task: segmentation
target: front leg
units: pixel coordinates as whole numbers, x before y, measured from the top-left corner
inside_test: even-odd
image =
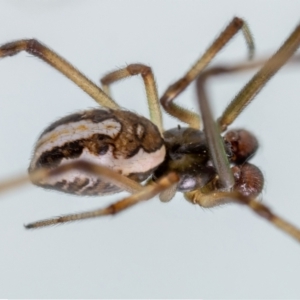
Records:
[[[198,77],[212,60],[229,41],[241,30],[242,30],[248,47],[250,60],[253,56],[254,50],[254,44],[252,36],[248,27],[244,20],[239,18],[235,17],[228,25],[225,29],[219,36],[205,52],[187,72],[184,76],[174,83],[170,85],[163,95],[160,100],[162,105],[166,111],[168,113],[174,117],[189,125],[190,127],[198,129],[200,128],[200,120],[198,115],[193,112],[186,109],[178,105],[173,103],[173,100],[181,93],[185,90],[188,85]]]
[[[293,238],[300,242],[300,230],[296,227],[272,212],[270,208],[257,200],[257,197],[260,193],[262,189],[263,179],[261,172],[258,168],[251,164],[246,163],[240,166],[236,166],[232,167],[236,182],[232,192],[224,192],[216,189],[217,181],[211,183],[206,187],[201,190],[195,190],[184,194],[186,200],[194,204],[197,204],[205,208],[210,208],[229,203],[236,203],[245,205],[258,215],[268,221]],[[237,168],[241,169],[238,173]]]

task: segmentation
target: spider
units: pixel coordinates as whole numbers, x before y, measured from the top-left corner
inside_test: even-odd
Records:
[[[258,142],[253,134],[244,129],[230,130],[221,136],[273,75],[288,61],[300,45],[300,25],[298,25],[282,46],[269,60],[231,66],[222,66],[206,69],[211,59],[241,30],[248,46],[249,58],[253,57],[254,47],[252,36],[247,25],[242,19],[235,17],[183,77],[170,86],[159,100],[154,78],[151,68],[142,64],[131,64],[124,68],[109,73],[101,79],[103,90],[92,82],[60,56],[36,40],[20,40],[2,45],[0,49],[0,57],[12,56],[20,52],[25,51],[41,59],[62,73],[86,92],[99,104],[101,108],[71,114],[54,122],[43,131],[37,141],[29,168],[29,176],[12,179],[0,184],[0,192],[29,180],[41,187],[79,195],[105,195],[125,190],[131,195],[104,208],[86,212],[61,216],[35,222],[25,225],[27,229],[38,228],[61,223],[116,214],[144,200],[152,199],[157,194],[162,202],[170,201],[177,191],[184,193],[184,197],[190,202],[207,208],[231,202],[245,205],[295,239],[300,241],[300,230],[276,215],[266,206],[257,200],[263,188],[264,179],[260,170],[248,161],[258,149]],[[261,68],[233,99],[217,122],[213,119],[204,85],[209,77],[250,69],[262,65]],[[110,96],[110,85],[118,80],[140,74],[144,82],[150,114],[150,120],[121,108]],[[197,114],[172,102],[194,79],[196,83],[198,103],[202,118]],[[162,122],[161,106],[168,114],[189,125],[187,127],[178,127],[165,131]]]

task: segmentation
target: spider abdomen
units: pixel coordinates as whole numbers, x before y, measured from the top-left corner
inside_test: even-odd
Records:
[[[128,111],[99,109],[94,109],[88,111],[72,114],[57,121],[46,128],[37,141],[29,169],[29,173],[39,168],[48,168],[52,169],[69,162],[78,161],[87,161],[99,165],[105,166],[123,175],[138,181],[144,181],[165,158],[165,148],[163,140],[156,126],[145,118]],[[97,176],[88,174],[75,169],[34,183],[43,187],[80,195],[101,195],[121,191],[118,187],[110,183],[101,181]]]

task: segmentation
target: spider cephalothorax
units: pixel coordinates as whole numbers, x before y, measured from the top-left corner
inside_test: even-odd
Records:
[[[190,127],[185,128],[179,126],[163,133],[167,152],[165,160],[154,172],[154,179],[160,178],[171,171],[179,174],[179,181],[177,184],[177,191],[188,192],[198,189],[222,189],[218,182],[218,174],[210,155],[210,150],[204,132]],[[249,132],[245,130],[233,130],[226,133],[224,137],[224,148],[228,159],[231,164],[235,182],[233,189],[237,190],[246,196],[256,197],[263,190],[263,176],[260,170],[255,166],[247,162],[249,158],[253,156],[258,147],[257,139]]]
[[[175,172],[179,175],[180,179],[177,185],[177,190],[182,192],[189,191],[194,189],[201,188],[209,182],[216,176],[216,172],[213,166],[210,158],[209,151],[205,136],[202,131],[192,128],[178,127],[164,132],[164,136],[167,152],[165,160],[157,169],[154,173],[154,178],[157,179],[165,175],[171,171]]]

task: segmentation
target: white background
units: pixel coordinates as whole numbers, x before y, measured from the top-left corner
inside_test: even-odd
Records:
[[[47,217],[97,208],[121,198],[122,194],[104,198],[86,198],[74,197],[28,185],[0,196],[0,297],[28,298],[149,297],[239,297],[300,297],[300,244],[288,237],[244,207],[232,205],[206,210],[187,203],[180,194],[168,204],[161,204],[157,198],[137,206],[118,216],[82,222],[33,231],[26,231],[21,224]],[[96,82],[104,73],[129,63],[140,62],[150,65],[154,70],[160,96],[167,87],[184,73],[235,15],[245,18],[254,34],[258,57],[275,51],[299,22],[300,1],[61,1],[10,1],[0,1],[0,44],[22,38],[37,38],[66,58]],[[93,100],[67,79],[38,59],[23,53],[13,58],[0,60],[0,151],[0,179],[26,172],[35,140],[46,125],[68,113],[95,106]],[[257,134],[261,147],[253,161],[264,173],[266,181],[262,199],[279,214],[300,227],[299,152],[300,103],[299,66],[291,66],[280,71],[234,124],[238,127],[245,127]],[[250,77],[250,72],[211,80],[210,94],[217,117],[229,101]],[[143,86],[140,77],[117,83],[113,88],[113,96],[122,106],[148,116]],[[246,46],[240,33],[214,61],[231,64],[246,57]],[[177,100],[197,112],[193,85]],[[165,128],[178,125],[176,120],[165,117]]]

